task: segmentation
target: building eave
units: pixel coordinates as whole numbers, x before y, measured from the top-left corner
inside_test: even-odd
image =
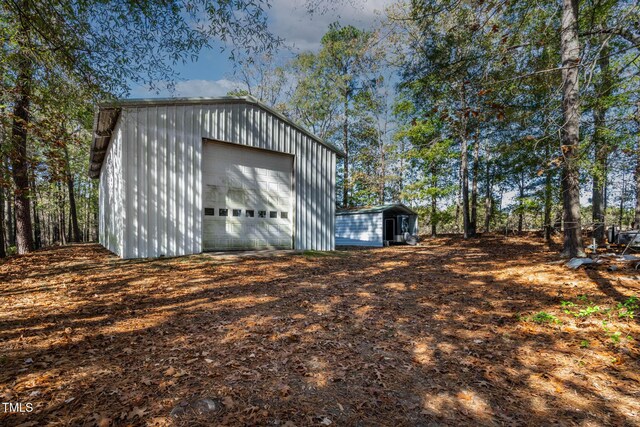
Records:
[[[344,209],[340,209],[336,211],[336,215],[344,215],[367,214],[375,214],[384,212],[390,210],[401,210],[410,215],[418,215],[415,211],[403,204],[399,203],[391,204],[373,206],[361,207],[357,207]]]
[[[334,145],[321,139],[303,127],[289,119],[279,112],[251,96],[236,97],[232,96],[210,98],[203,97],[193,98],[163,98],[141,99],[128,99],[99,102],[94,122],[94,137],[91,147],[90,157],[89,176],[93,178],[99,177],[102,164],[110,143],[112,135],[122,110],[126,108],[139,108],[161,106],[200,105],[231,104],[237,103],[253,105],[280,119],[316,142],[324,146],[340,157],[345,157],[345,153]]]

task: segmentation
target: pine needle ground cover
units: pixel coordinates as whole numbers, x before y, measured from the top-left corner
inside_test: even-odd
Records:
[[[13,258],[0,265],[0,392],[2,402],[31,403],[32,413],[0,413],[0,425],[150,425],[348,425],[640,425],[640,307],[640,273],[627,269],[568,270],[557,258],[558,247],[549,248],[532,238],[485,237],[466,242],[445,238],[425,241],[424,246],[341,251],[320,255],[283,253],[268,257],[198,256],[152,260],[120,260],[97,245],[80,245],[44,250]],[[212,402],[212,410],[198,411],[193,401]]]

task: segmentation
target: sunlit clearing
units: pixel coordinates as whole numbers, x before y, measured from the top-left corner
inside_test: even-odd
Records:
[[[493,412],[491,407],[484,398],[480,397],[475,391],[466,389],[460,392],[455,396],[459,405],[463,407],[469,412],[475,415],[475,418],[490,420],[493,416]]]
[[[330,375],[327,370],[328,366],[327,362],[318,358],[317,356],[313,356],[305,363],[305,367],[308,369],[306,380],[308,383],[318,388],[325,387],[330,379]]]
[[[406,291],[406,285],[403,283],[397,282],[393,282],[391,283],[387,283],[383,285],[386,288],[391,290],[400,291]]]
[[[311,306],[311,310],[315,313],[320,315],[327,314],[331,312],[331,305],[327,304],[312,304]]]
[[[369,312],[374,309],[374,307],[369,305],[365,305],[354,310],[354,312],[357,316],[362,317],[366,317]]]
[[[430,344],[424,343],[415,343],[413,353],[413,360],[418,363],[423,364],[428,364],[433,362],[433,352]]]

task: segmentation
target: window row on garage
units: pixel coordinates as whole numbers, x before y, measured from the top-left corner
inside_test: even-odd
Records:
[[[289,217],[288,212],[284,211],[280,211],[278,215],[278,211],[257,210],[257,218],[275,218],[288,219]],[[219,208],[217,216],[224,217],[229,217],[229,211],[231,211],[231,216],[236,217],[242,217],[242,209],[237,209]],[[204,211],[205,216],[216,216],[216,208],[205,208]],[[256,216],[256,211],[252,209],[246,209],[244,216],[248,218],[252,218]]]

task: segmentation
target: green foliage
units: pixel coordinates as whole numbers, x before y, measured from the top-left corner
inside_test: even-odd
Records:
[[[606,315],[610,318],[612,314],[616,312],[619,318],[633,319],[635,315],[635,311],[640,307],[640,301],[638,297],[634,296],[629,297],[625,301],[617,303],[616,307],[601,307],[590,302],[588,295],[578,295],[577,300],[581,303],[588,302],[588,305],[575,311],[569,309],[578,305],[571,301],[561,301],[560,304],[564,312],[578,318],[588,317],[600,314]],[[608,323],[606,319],[603,319],[603,326]]]
[[[21,195],[27,208],[15,220],[22,237],[20,251],[30,251],[30,234],[35,237],[36,244],[65,243],[72,230],[77,240],[82,231],[85,238],[96,228],[97,188],[87,177],[87,163],[95,101],[127,95],[132,85],[142,85],[155,89],[172,85],[176,77],[174,66],[178,63],[194,60],[202,49],[221,42],[234,54],[240,49],[248,53],[262,52],[282,42],[267,30],[264,0],[214,1],[112,1],[77,0],[48,2],[18,1],[3,2],[0,18],[0,35],[3,41],[0,48],[0,106],[0,189],[3,195]],[[69,221],[72,211],[77,213],[78,221]],[[14,118],[22,125],[13,127]],[[28,226],[31,213],[33,226]],[[6,239],[12,244],[15,236]]]
[[[557,213],[562,207],[559,202],[560,171],[565,157],[558,150],[562,108],[560,60],[560,22],[557,2],[532,3],[526,1],[505,3],[443,0],[417,0],[395,8],[389,14],[394,24],[402,29],[397,40],[397,60],[401,65],[400,95],[394,111],[401,125],[399,135],[405,138],[430,136],[434,131],[428,124],[435,120],[440,121],[439,134],[452,141],[449,153],[458,154],[463,141],[471,145],[481,144],[479,177],[472,168],[469,179],[477,179],[480,192],[486,192],[491,200],[516,191],[503,212],[491,212],[494,222],[513,229],[515,218],[523,228],[551,226]],[[592,31],[581,37],[583,71],[580,76],[583,108],[579,167],[594,177],[604,178],[605,172],[619,182],[621,170],[634,163],[637,155],[634,118],[639,79],[629,71],[629,65],[637,62],[637,25],[629,24],[631,16],[638,22],[640,12],[631,1],[614,2],[582,2],[579,7],[580,28],[628,28],[636,37]],[[450,181],[459,188],[463,184],[457,159],[453,156],[437,174],[438,188],[445,181]],[[425,184],[422,163],[413,161],[425,153],[410,151],[407,156],[412,162],[412,182]],[[606,163],[594,161],[594,143],[597,139],[605,141],[610,157]],[[460,193],[438,197],[438,211],[447,211],[460,200]],[[596,129],[594,115],[596,111],[604,111],[605,119]],[[417,196],[415,201],[427,209],[428,200]],[[633,218],[626,213],[620,222],[628,224]],[[593,222],[589,209],[584,223]],[[417,185],[405,192],[411,193],[422,186]],[[634,194],[628,194],[624,200],[633,200]],[[620,153],[623,147],[630,147],[628,152]],[[611,64],[606,68],[604,58]]]
[[[381,52],[373,48],[376,34],[353,27],[332,23],[322,39],[322,47],[317,53],[307,52],[300,54],[292,61],[291,66],[297,80],[290,102],[290,114],[319,137],[332,142],[344,149],[346,156],[341,162],[338,179],[338,200],[347,205],[369,205],[384,202],[388,175],[385,161],[393,155],[384,132],[384,122],[386,96],[385,81],[379,73]]]
[[[634,297],[632,296],[623,302],[617,304],[618,314],[620,318],[634,319],[635,311],[640,308],[639,301],[638,297]]]
[[[531,316],[530,319],[533,322],[542,324],[545,323],[552,323],[556,324],[560,323],[560,321],[556,316],[543,311],[541,311]]]
[[[158,82],[170,82],[176,77],[172,65],[194,59],[201,49],[210,45],[213,39],[232,42],[246,50],[259,51],[278,44],[279,40],[267,31],[264,4],[261,0],[242,0],[234,2],[211,2],[199,0],[188,4],[172,1],[138,1],[134,2],[76,0],[61,2],[5,2],[4,15],[8,18],[3,29],[5,33],[12,34],[7,62],[12,65],[20,57],[28,56],[33,63],[38,77],[44,79],[59,79],[87,89],[90,93],[101,96],[126,94],[132,82],[157,88]]]
[[[597,313],[601,312],[601,308],[598,306],[587,306],[586,308],[582,309],[581,309],[576,313],[573,314],[577,317],[587,317]]]

